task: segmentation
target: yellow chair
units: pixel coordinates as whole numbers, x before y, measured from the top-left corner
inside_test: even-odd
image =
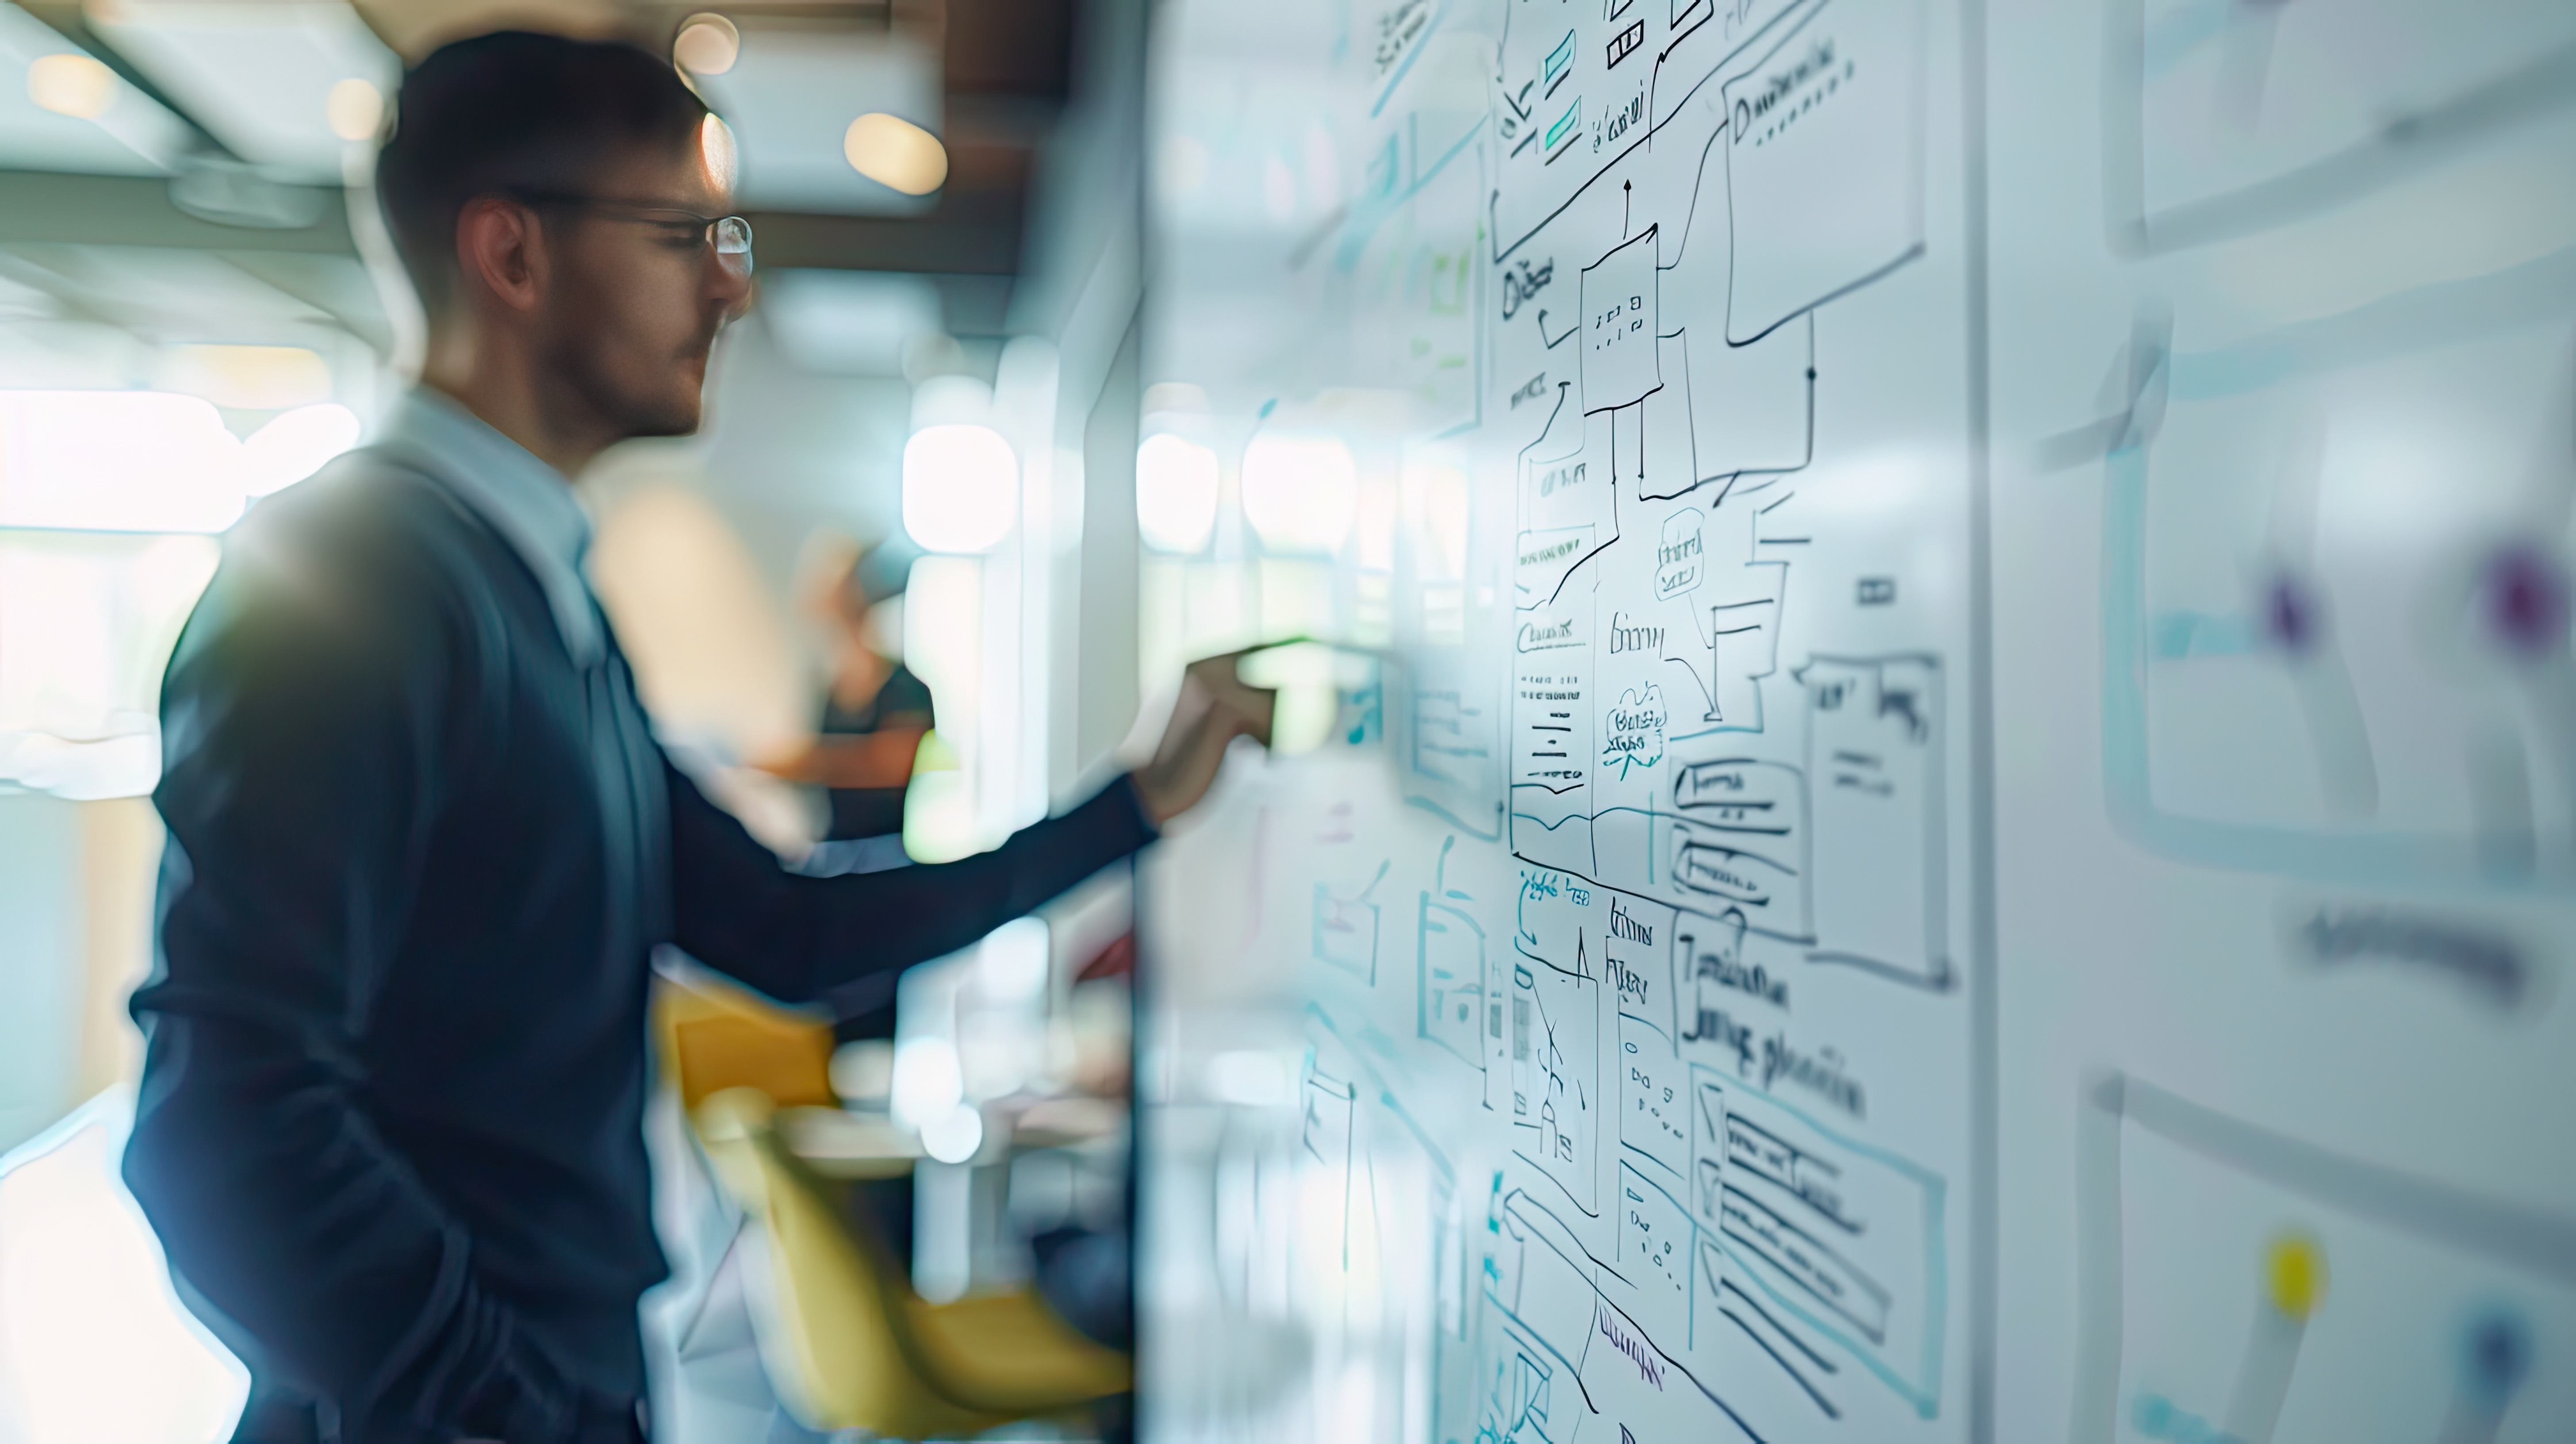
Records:
[[[691,1115],[709,1095],[733,1087],[752,1087],[769,1096],[777,1106],[840,1106],[830,1084],[829,1065],[835,1046],[831,1027],[813,1016],[774,1005],[745,990],[717,983],[682,983],[666,980],[655,990],[655,1025],[665,1074],[677,1087],[684,1110]]]
[[[974,1434],[1020,1419],[1063,1414],[1133,1387],[1130,1360],[1075,1333],[1028,1290],[937,1305],[921,1300],[879,1242],[847,1225],[777,1138],[768,1097],[746,1087],[713,1094],[699,1111],[699,1132],[720,1179],[769,1239],[771,1287],[766,1317],[755,1318],[775,1384],[812,1426],[908,1439]]]

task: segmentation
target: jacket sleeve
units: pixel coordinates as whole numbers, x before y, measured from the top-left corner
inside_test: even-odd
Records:
[[[459,630],[395,576],[238,535],[164,679],[164,776],[154,798],[169,830],[160,886],[157,971],[132,1004],[150,1039],[124,1175],[183,1280],[215,1311],[217,1332],[253,1343],[262,1375],[338,1405],[348,1438],[485,1433],[546,1440],[560,1432],[572,1402],[562,1376],[519,1331],[511,1309],[479,1286],[466,1235],[369,1121],[353,1043],[367,1029],[373,989],[399,944],[436,814]]]
[[[895,979],[905,967],[963,948],[1008,920],[1027,914],[1105,866],[1140,849],[1157,835],[1128,779],[1123,776],[1071,811],[1017,832],[997,849],[953,862],[826,878],[792,875],[732,817],[707,800],[683,772],[667,765],[671,803],[675,941],[689,954],[781,1002],[803,1003],[832,991],[846,1012],[864,1012],[892,1001]]]

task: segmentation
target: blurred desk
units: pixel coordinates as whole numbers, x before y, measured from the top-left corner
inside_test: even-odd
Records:
[[[795,1157],[820,1177],[849,1180],[894,1178],[910,1173],[926,1155],[918,1135],[891,1122],[885,1114],[834,1108],[799,1107],[780,1110],[776,1118],[780,1138]],[[997,1162],[1007,1155],[1043,1149],[1080,1147],[1123,1137],[1129,1114],[1123,1101],[1078,1096],[1043,1100],[1022,1106],[996,1108],[989,1117],[992,1124],[1009,1123],[1006,1140],[989,1139],[972,1162]]]
[[[781,1109],[776,1120],[780,1138],[789,1151],[821,1177],[837,1179],[882,1179],[907,1175],[925,1154],[917,1133],[894,1124],[883,1114],[819,1107]]]

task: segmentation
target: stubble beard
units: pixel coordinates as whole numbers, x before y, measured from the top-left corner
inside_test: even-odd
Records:
[[[666,382],[660,385],[627,385],[598,350],[577,345],[565,347],[560,360],[561,374],[588,407],[618,435],[628,439],[684,436],[696,433],[702,424],[706,364],[713,337],[663,363],[670,369],[652,380]]]

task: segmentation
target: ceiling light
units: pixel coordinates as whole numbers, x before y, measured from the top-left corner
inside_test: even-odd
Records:
[[[173,347],[164,366],[163,383],[169,390],[202,397],[220,407],[268,411],[312,404],[329,398],[333,386],[329,367],[321,356],[309,348],[293,346],[193,344]]]
[[[691,17],[679,31],[673,46],[673,59],[677,65],[695,75],[707,76],[724,74],[735,65],[740,49],[740,36],[736,25],[721,15],[705,13]]]
[[[400,63],[344,0],[322,3],[306,0],[122,0],[104,6],[94,1],[82,8],[98,38],[134,67],[134,73],[199,123],[223,150],[274,182],[333,185],[340,183],[349,146],[376,138],[401,71]],[[144,108],[144,95],[131,92],[117,102],[116,116]]]
[[[347,142],[365,142],[376,138],[384,113],[384,99],[380,90],[370,81],[355,77],[339,80],[328,92],[325,109],[329,127],[338,138]]]
[[[1183,554],[1197,553],[1205,546],[1213,530],[1219,498],[1219,466],[1212,450],[1176,435],[1161,433],[1147,438],[1139,448],[1136,466],[1136,499],[1139,530],[1146,544],[1158,551]]]
[[[851,166],[861,174],[906,195],[923,195],[942,186],[948,174],[948,157],[940,141],[923,128],[881,111],[861,116],[850,125],[844,137],[844,153]]]
[[[122,82],[110,68],[91,56],[69,53],[57,53],[39,57],[29,65],[27,81],[30,99],[42,109],[74,118],[95,120],[109,112],[116,100]]]
[[[1007,440],[989,426],[967,423],[929,425],[914,433],[905,447],[902,465],[902,514],[905,530],[917,544],[930,551],[967,554],[984,552],[1003,541],[1016,523],[1018,473],[1016,456]]]
[[[1248,445],[1241,467],[1242,502],[1246,518],[1267,546],[1282,552],[1334,552],[1343,544],[1356,517],[1358,482],[1354,459],[1345,444],[1329,436],[1301,436],[1264,432]]]

